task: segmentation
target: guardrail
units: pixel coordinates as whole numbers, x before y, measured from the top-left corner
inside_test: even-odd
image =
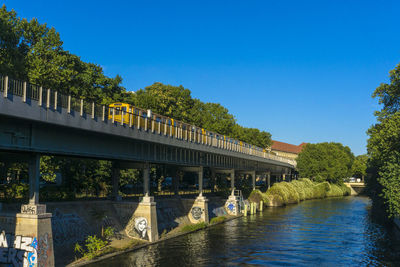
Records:
[[[37,101],[39,106],[45,107],[49,109],[57,110],[61,108],[67,109],[67,113],[77,112],[81,116],[89,116],[93,119],[100,119],[105,122],[116,123],[148,132],[150,134],[156,134],[178,139],[186,142],[190,142],[236,152],[255,156],[287,163],[296,166],[296,161],[271,154],[263,149],[229,137],[186,123],[169,118],[158,114],[154,114],[150,111],[135,107],[131,112],[120,109],[98,104],[93,101],[77,98],[70,95],[64,95],[57,92],[56,90],[46,89],[40,86],[17,80],[11,79],[7,76],[0,75],[0,91],[4,97],[8,97],[8,94],[16,95],[22,97],[22,102],[27,102],[29,99]]]

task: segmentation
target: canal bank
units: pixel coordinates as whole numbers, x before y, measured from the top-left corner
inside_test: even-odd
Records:
[[[262,193],[258,190],[253,190],[249,198],[249,201],[245,201],[246,205],[252,208],[246,208],[241,211],[252,215],[262,208],[264,205],[269,206],[282,206],[288,204],[292,204],[299,203],[300,201],[318,198],[341,196],[349,194],[349,189],[343,185],[330,184],[326,182],[320,183],[315,183],[308,179],[302,179],[289,182],[283,182],[274,184],[266,193]],[[162,241],[179,236],[188,232],[193,232],[214,225],[213,223],[193,224],[190,221],[181,223],[175,225],[175,229],[171,224],[169,234],[163,236]],[[100,259],[104,259],[124,253],[128,251],[137,250],[155,243],[154,243],[138,244],[132,245],[128,244],[122,248],[108,247],[101,251],[100,251],[99,255],[95,254],[96,262]],[[161,225],[171,220],[164,219],[158,211],[159,225]],[[79,266],[87,264],[88,257],[86,257],[86,262],[84,259],[78,262],[74,262],[73,266]],[[219,211],[220,216],[222,212],[221,208],[213,209],[214,217]],[[172,203],[171,210],[175,209],[179,207],[179,203]],[[224,217],[218,217],[213,219],[222,219],[223,223],[227,212],[223,210]],[[166,208],[164,203],[162,210]],[[164,225],[161,229],[167,229]],[[232,219],[236,217],[227,218]]]
[[[371,212],[371,201],[365,197],[344,197],[305,201],[295,205],[266,208],[263,212],[236,219],[201,231],[167,240],[138,250],[134,252],[117,256],[101,262],[101,266],[224,266],[248,264],[274,266],[288,265],[293,266],[308,266],[312,265],[333,266],[364,266],[377,265],[392,266],[400,264],[400,243],[395,237],[394,229],[380,223]]]

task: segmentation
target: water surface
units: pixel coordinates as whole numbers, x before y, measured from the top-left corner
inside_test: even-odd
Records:
[[[266,209],[263,213],[237,219],[208,229],[153,245],[134,252],[121,255],[93,265],[102,266],[173,266],[177,267],[188,266],[244,266],[248,265],[261,266],[400,266],[400,242],[395,237],[396,233],[395,229],[382,225],[371,215],[370,208],[371,204],[369,199],[364,197],[346,197],[320,200],[305,201],[297,205]]]

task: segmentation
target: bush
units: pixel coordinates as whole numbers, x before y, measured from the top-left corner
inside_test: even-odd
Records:
[[[105,228],[104,231],[104,238],[109,241],[115,236],[115,230],[116,232],[115,228],[114,228],[110,226],[110,227]]]
[[[330,197],[333,196],[342,196],[349,195],[350,189],[344,185],[330,184],[326,181],[321,183],[313,183],[310,179],[303,178],[303,179],[286,182],[275,183],[267,192],[263,193],[258,190],[254,190],[250,196],[249,201],[256,202],[252,200],[262,199],[266,206],[282,206],[288,204],[297,203],[300,201],[309,199]]]
[[[219,217],[215,217],[210,220],[210,224],[215,224],[220,223],[226,220],[226,217],[224,216],[217,216]]]
[[[188,232],[195,231],[197,230],[206,228],[207,224],[204,222],[199,222],[201,223],[193,224],[189,224],[182,227],[181,232]]]
[[[323,183],[319,183],[313,186],[313,198],[317,198],[320,199],[325,198],[327,195],[327,193],[330,189],[330,184],[327,182],[321,182]]]
[[[90,259],[96,256],[97,252],[98,252],[102,249],[108,245],[108,242],[99,238],[98,239],[96,235],[92,236],[88,236],[85,243],[86,243],[87,252],[85,252],[84,256],[86,256]]]

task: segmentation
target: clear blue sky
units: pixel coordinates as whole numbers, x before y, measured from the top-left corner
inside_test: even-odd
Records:
[[[377,101],[371,98],[371,94],[380,83],[388,81],[388,72],[400,62],[400,42],[399,21],[400,1],[235,1],[153,1],[149,0],[133,1],[39,1],[5,1],[8,9],[14,9],[20,17],[33,18],[56,28],[64,42],[64,49],[80,56],[84,60],[102,65],[108,76],[122,75],[123,85],[129,90],[136,90],[157,82],[183,86],[191,90],[193,96],[207,102],[217,102],[227,107],[241,125],[269,131],[275,140],[291,143],[335,141],[349,146],[356,155],[366,153],[366,130],[375,122],[373,111],[379,108]]]

